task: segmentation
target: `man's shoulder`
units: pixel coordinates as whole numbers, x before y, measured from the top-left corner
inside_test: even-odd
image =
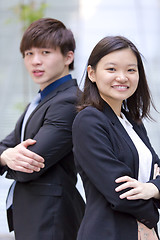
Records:
[[[61,90],[67,93],[69,92],[73,94],[77,93],[77,92],[79,88],[77,82],[77,80],[76,79],[72,79],[66,82],[67,83],[62,84],[60,89],[58,90]]]
[[[79,94],[79,87],[78,87],[76,79],[72,79],[68,81],[60,86],[57,90],[57,94],[54,96],[56,97],[60,100],[64,101],[65,100],[74,99],[72,100],[77,101]]]

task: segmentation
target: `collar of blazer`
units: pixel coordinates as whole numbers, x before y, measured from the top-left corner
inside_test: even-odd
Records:
[[[119,130],[122,136],[130,147],[134,155],[136,156],[135,161],[135,176],[139,177],[138,176],[138,170],[139,164],[137,159],[138,155],[137,155],[138,153],[132,141],[124,128],[120,122],[118,118],[110,106],[105,102],[104,103],[104,109],[103,111],[104,113],[114,126],[117,130],[118,132]],[[155,155],[154,151],[148,139],[147,133],[145,128],[143,122],[139,123],[139,124],[132,120],[128,113],[123,109],[122,110],[123,114],[124,114],[130,123],[132,124],[133,128],[138,135],[146,145],[149,149],[151,152],[153,157]],[[153,167],[152,169],[152,175],[153,173]]]
[[[123,126],[119,120],[117,116],[109,105],[105,102],[104,103],[104,109],[103,111],[107,118],[111,123],[114,127],[117,132],[122,136],[126,143],[130,148],[134,156],[135,162],[134,176],[137,178],[138,178],[138,166],[139,168],[138,154],[137,150],[134,144]],[[146,137],[144,137],[142,129],[142,124],[139,125],[137,124],[132,120],[131,119],[125,110],[123,110],[123,112],[126,117],[132,125],[134,129],[145,143]]]
[[[36,108],[31,115],[33,115],[36,110],[37,112],[37,108],[38,109],[46,102],[57,95],[58,92],[61,92],[67,90],[69,88],[73,87],[73,86],[77,87],[77,80],[75,79],[71,79],[64,83],[59,86],[47,95],[39,104]],[[29,103],[25,110],[22,114],[17,122],[16,126],[18,131],[16,132],[20,133],[21,132],[20,128],[21,130],[21,124],[23,120],[25,114],[29,105]],[[19,137],[19,134],[18,135]],[[18,137],[17,138],[18,140]]]
[[[77,86],[77,82],[76,79],[71,79],[67,81],[62,84],[52,91],[40,102],[38,106],[40,106],[50,99],[57,95],[58,92],[60,92],[64,91],[69,88],[75,86]]]
[[[113,125],[121,131],[121,134],[124,135],[125,139],[127,135],[128,136],[127,132],[126,131],[123,126],[119,120],[117,115],[114,112],[110,106],[104,101],[104,107],[103,111],[107,118],[112,124]],[[126,111],[123,110],[123,114],[125,115],[129,122],[131,122],[131,123],[133,126],[135,128],[137,124],[132,121],[131,120],[128,115]]]
[[[113,125],[115,125],[122,126],[122,125],[118,119],[117,115],[114,112],[110,106],[104,101],[104,107],[103,111],[105,115],[109,118]],[[133,127],[133,128],[137,133],[137,134],[141,136],[142,135],[144,135],[140,133],[142,133],[142,128],[143,124],[141,123],[139,124],[132,120],[132,119],[127,112],[127,110],[126,112],[123,108],[122,111],[125,116],[131,124]],[[143,137],[142,138],[143,140]]]
[[[36,108],[33,112],[33,113],[46,102],[50,99],[57,95],[58,92],[60,92],[64,91],[69,88],[75,86],[77,86],[77,80],[75,79],[71,79],[69,80],[66,82],[65,82],[52,91],[41,101],[40,102]],[[28,104],[23,114],[22,115],[22,120],[26,112],[29,105],[30,104]]]

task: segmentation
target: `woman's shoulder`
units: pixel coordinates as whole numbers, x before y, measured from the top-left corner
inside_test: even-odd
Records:
[[[100,118],[105,116],[104,115],[103,111],[101,111],[96,108],[92,106],[88,106],[86,107],[77,114],[76,118],[82,118],[83,116],[83,119],[86,115],[86,117],[89,116],[93,118],[94,117]]]
[[[94,126],[96,124],[104,124],[102,123],[106,122],[106,117],[104,113],[96,108],[91,106],[89,106],[85,108],[78,113],[75,118],[74,121],[73,125],[76,126],[81,126],[79,125],[88,126]]]

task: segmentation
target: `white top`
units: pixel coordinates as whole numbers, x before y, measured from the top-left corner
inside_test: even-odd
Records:
[[[139,157],[139,166],[138,181],[142,182],[146,182],[149,181],[150,177],[152,161],[152,155],[150,151],[141,139],[134,130],[132,125],[131,124],[127,119],[123,113],[121,113],[121,117],[118,116],[119,119],[121,123],[127,132],[134,144],[137,150]]]

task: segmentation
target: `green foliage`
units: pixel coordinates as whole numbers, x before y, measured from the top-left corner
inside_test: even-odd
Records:
[[[43,2],[39,0],[27,0],[30,2],[27,4],[20,3],[15,6],[12,9],[11,7],[11,11],[14,16],[6,21],[6,23],[13,23],[14,18],[17,22],[17,19],[21,24],[21,26],[22,34],[30,24],[35,21],[43,17],[44,17],[45,11],[48,6],[45,2],[45,0],[43,0]],[[23,80],[24,95],[24,99],[23,103],[17,103],[14,107],[21,112],[23,111],[26,104],[29,94],[28,88],[26,88],[26,77],[24,73]]]
[[[30,3],[26,4],[19,3],[19,4],[12,8],[13,13],[18,17],[18,19],[22,24],[22,31],[24,31],[30,24],[36,20],[40,19],[40,18],[44,17],[44,14],[46,9],[48,5],[44,2],[38,3],[37,5],[36,1],[31,0]]]
[[[15,105],[14,103],[14,108],[17,112],[18,110],[20,114],[25,110],[26,104],[24,101],[22,102],[17,102]]]

